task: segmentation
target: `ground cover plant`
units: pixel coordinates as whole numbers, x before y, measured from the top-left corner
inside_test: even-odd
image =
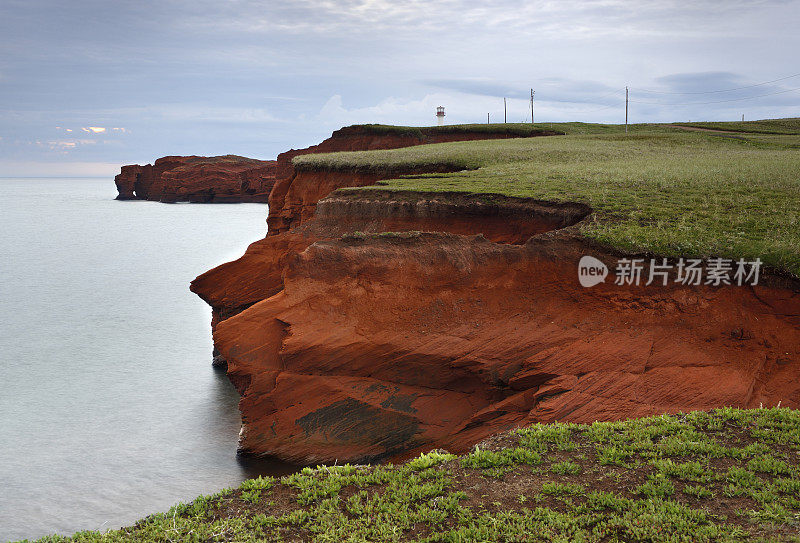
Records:
[[[70,538],[48,537],[41,542],[72,541],[316,541],[320,542],[427,541],[431,542],[516,541],[567,542],[646,541],[657,542],[800,541],[800,411],[783,408],[744,410],[725,408],[712,411],[589,424],[538,424],[493,437],[462,457],[436,450],[400,465],[352,466],[319,466],[280,479],[260,478],[147,518],[130,527],[105,533],[83,532]]]
[[[293,159],[298,170],[331,169],[335,170],[378,171],[398,177],[379,183],[377,190],[486,193],[558,201],[578,201],[591,205],[595,213],[581,224],[581,232],[589,238],[623,250],[668,256],[761,259],[766,265],[800,276],[800,135],[785,135],[793,130],[800,131],[800,119],[744,123],[752,131],[781,130],[781,134],[767,133],[689,131],[675,125],[633,124],[626,135],[624,126],[577,123],[537,124],[543,128],[564,131],[564,136],[459,142],[377,151],[306,155]],[[402,176],[402,171],[450,170],[454,172]]]

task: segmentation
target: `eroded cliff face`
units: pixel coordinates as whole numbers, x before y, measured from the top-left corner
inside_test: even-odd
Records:
[[[298,462],[362,461],[420,447],[441,447],[460,452],[495,432],[538,421],[590,422],[729,405],[748,407],[778,404],[800,407],[800,316],[797,286],[774,279],[755,287],[623,287],[603,284],[587,290],[576,281],[579,257],[589,253],[613,266],[613,256],[569,233],[536,235],[523,245],[495,243],[481,236],[418,233],[351,237],[314,243],[287,264],[281,292],[218,324],[214,337],[242,396],[243,429],[240,446],[244,452],[271,455]]]
[[[424,128],[407,134],[379,134],[360,125],[339,129],[320,144],[303,149],[288,151],[277,156],[274,186],[269,196],[268,234],[266,238],[252,243],[242,257],[208,271],[194,280],[190,288],[212,307],[212,330],[223,320],[274,294],[282,289],[282,273],[286,263],[316,240],[328,238],[330,234],[291,230],[314,216],[317,202],[339,188],[369,186],[379,180],[405,174],[445,172],[450,170],[446,168],[432,168],[422,171],[412,170],[387,173],[295,171],[291,161],[296,156],[303,154],[399,148],[424,144],[481,139],[501,139],[516,137],[512,134],[498,133],[483,134],[464,132],[451,133]],[[214,364],[222,367],[225,362],[215,345]],[[561,133],[544,131],[536,136],[553,136]]]
[[[122,166],[120,174],[115,177],[119,200],[130,200],[134,199],[170,202],[224,203],[231,202],[266,202],[274,184],[277,165],[276,161],[263,161],[230,155],[221,157],[175,156],[159,158],[154,164]]]
[[[262,287],[261,295],[272,294],[217,324],[213,338],[241,395],[243,426],[239,448],[248,454],[268,454],[299,463],[374,460],[422,448],[441,447],[460,452],[495,432],[538,421],[592,422],[730,405],[746,407],[778,404],[800,407],[800,286],[794,281],[767,275],[756,287],[665,286],[617,286],[611,282],[586,289],[578,283],[578,260],[587,253],[603,261],[613,270],[618,256],[588,242],[570,228],[589,214],[587,206],[461,194],[387,193],[364,189],[335,193],[317,203],[315,215],[289,233],[267,237],[276,254],[294,240],[293,255],[282,262],[283,274]]]
[[[424,128],[405,134],[388,133],[378,134],[362,126],[351,126],[335,131],[332,136],[318,145],[298,150],[291,150],[278,155],[277,179],[269,200],[268,235],[278,235],[291,229],[313,214],[313,207],[318,200],[337,188],[369,185],[378,179],[416,172],[395,172],[391,174],[376,174],[372,175],[334,172],[295,172],[291,162],[292,158],[303,154],[391,149],[427,144],[490,139],[503,139],[519,137],[511,133],[492,133],[448,132],[437,129]],[[533,137],[551,136],[563,134],[555,131],[542,131]],[[425,173],[453,171],[446,168],[428,168]]]
[[[227,362],[228,375],[241,394],[242,430],[239,449],[245,454],[270,455],[298,463],[353,462],[397,456],[438,446],[460,453],[495,432],[539,421],[591,422],[723,406],[800,406],[800,282],[766,273],[757,286],[687,286],[670,280],[667,286],[617,286],[611,280],[588,289],[580,286],[577,273],[580,257],[591,254],[613,269],[619,255],[584,239],[576,227],[592,212],[586,205],[553,203],[488,195],[403,193],[363,189],[333,190],[372,184],[382,176],[353,172],[295,172],[279,181],[271,195],[270,222],[277,230],[250,246],[243,257],[201,275],[191,288],[212,306],[217,362]]]

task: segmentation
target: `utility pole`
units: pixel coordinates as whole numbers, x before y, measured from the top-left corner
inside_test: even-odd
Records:
[[[532,124],[534,124],[534,96],[535,92],[532,88],[531,90],[531,110],[532,120]]]
[[[628,132],[628,88],[626,85],[626,95],[625,116],[625,127],[626,135]]]
[[[491,113],[487,112],[487,124],[490,124],[490,114]]]
[[[504,99],[504,123],[507,123],[507,104],[505,96]]]

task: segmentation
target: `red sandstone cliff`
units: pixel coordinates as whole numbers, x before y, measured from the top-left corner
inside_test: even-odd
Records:
[[[612,264],[612,256],[572,235],[541,235],[522,245],[499,244],[480,237],[445,234],[412,234],[315,242],[290,263],[284,274],[284,290],[218,325],[214,338],[228,362],[228,372],[242,395],[243,429],[240,446],[246,452],[270,454],[299,462],[361,461],[417,447],[441,447],[460,452],[493,433],[538,421],[592,422],[731,405],[745,407],[778,404],[800,408],[800,325],[798,293],[779,281],[758,287],[704,287],[624,288],[605,284],[587,291],[577,283],[577,260],[587,252]]]
[[[390,174],[377,174],[342,172],[295,172],[291,159],[302,154],[401,148],[418,145],[480,139],[503,139],[517,137],[513,132],[474,133],[461,131],[446,127],[411,129],[406,132],[382,132],[366,125],[356,125],[337,130],[327,139],[315,146],[281,153],[277,158],[274,187],[269,196],[268,234],[266,238],[252,243],[241,258],[217,267],[196,278],[190,288],[212,307],[212,330],[216,328],[217,323],[278,292],[282,287],[281,277],[286,263],[316,239],[307,235],[288,232],[294,226],[299,226],[305,218],[313,216],[317,201],[338,188],[371,185],[377,180],[407,172],[394,172]],[[214,347],[214,364],[223,366],[225,362]],[[535,136],[549,136],[562,134],[559,132],[542,130]]]
[[[181,201],[205,203],[232,202],[266,202],[275,181],[276,161],[263,161],[230,155],[216,157],[180,156],[164,157],[144,166],[136,165],[122,166],[120,174],[115,177],[119,200],[139,199],[166,202],[177,202]]]
[[[591,254],[613,267],[617,256],[586,241],[566,226],[586,216],[587,208],[508,199],[483,202],[467,195],[333,194],[318,203],[316,215],[291,233],[267,238],[316,241],[287,260],[276,293],[217,325],[214,340],[228,363],[228,374],[241,393],[243,424],[240,446],[243,452],[273,455],[298,462],[359,461],[422,447],[441,447],[460,452],[493,433],[533,422],[558,420],[589,422],[731,405],[746,407],[778,404],[800,407],[800,284],[769,275],[756,287],[657,286],[623,287],[605,283],[588,290],[579,285],[576,272],[580,256]],[[400,230],[437,230],[441,233],[366,234]]]
[[[252,244],[242,258],[204,273],[192,283],[192,289],[212,306],[215,343],[240,394],[243,425],[239,448],[245,453],[274,455],[295,462],[356,461],[438,446],[461,452],[496,431],[537,421],[594,421],[721,406],[800,405],[800,283],[768,274],[757,287],[656,286],[631,288],[603,284],[587,290],[577,283],[577,262],[583,254],[591,254],[613,267],[616,255],[583,239],[570,227],[591,213],[585,205],[562,205],[487,195],[391,193],[369,190],[330,193],[338,187],[369,185],[382,176],[351,172],[295,172],[281,156],[278,179],[270,199],[270,235]]]
[[[269,198],[268,235],[277,235],[288,230],[301,222],[303,213],[307,216],[313,215],[313,207],[318,200],[337,188],[370,184],[382,176],[359,176],[349,179],[347,174],[337,176],[331,172],[325,180],[319,175],[312,175],[312,181],[301,175],[296,179],[291,159],[302,154],[391,149],[428,144],[487,139],[504,139],[520,137],[513,132],[465,132],[452,127],[423,128],[400,132],[379,132],[367,125],[356,125],[337,130],[327,139],[315,146],[297,150],[293,149],[279,155],[275,186]],[[534,136],[562,135],[562,132],[542,130]]]

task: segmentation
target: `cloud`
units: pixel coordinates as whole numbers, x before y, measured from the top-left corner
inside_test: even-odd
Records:
[[[732,72],[718,71],[707,71],[709,72],[689,73],[680,73],[672,74],[656,78],[655,82],[672,92],[704,92],[739,87],[747,84],[741,75]]]
[[[436,106],[451,104],[450,111],[459,111],[463,113],[463,109],[456,106],[452,96],[439,93],[425,95],[418,99],[403,99],[392,97],[387,98],[374,105],[369,106],[349,108],[345,107],[341,95],[333,95],[326,101],[316,117],[321,122],[328,127],[335,127],[354,124],[369,123],[404,124],[410,125],[421,124],[435,124],[435,118]]]
[[[789,106],[797,104],[797,98],[800,94],[800,75],[781,78],[777,81],[760,82],[747,78],[743,75],[731,72],[710,71],[693,73],[677,73],[657,78],[655,88],[644,89],[632,88],[633,95],[632,102],[637,103],[670,107],[679,106],[684,107],[718,105],[722,107],[731,107],[742,108],[772,106]]]
[[[416,99],[406,99],[391,97],[380,101],[374,105],[362,107],[346,107],[341,95],[333,95],[328,99],[315,118],[323,126],[333,128],[346,125],[364,123],[376,123],[423,126],[436,124],[436,107],[441,105],[446,107],[446,124],[477,123],[486,123],[488,112],[491,122],[501,122],[506,114],[509,122],[530,122],[530,109],[529,94],[521,98],[509,98],[504,106],[503,98],[499,97],[455,92],[438,92],[426,94]],[[554,101],[536,101],[536,119],[540,122],[580,118],[580,111],[597,109],[593,106]],[[606,111],[597,116],[588,116],[581,120],[606,120],[610,111]],[[624,94],[622,102],[613,103],[624,110]]]
[[[625,85],[631,86],[630,118],[637,121],[711,120],[799,115],[798,92],[755,97],[800,85],[789,80],[732,92],[721,97],[753,99],[709,105],[675,105],[710,100],[702,95],[671,94],[730,88],[778,78],[792,72],[800,42],[797,2],[774,0],[664,0],[657,3],[640,0],[491,0],[479,3],[462,0],[298,0],[290,2],[263,0],[166,0],[158,2],[80,2],[7,0],[0,10],[0,135],[0,159],[46,159],[65,148],[74,160],[146,162],[165,154],[239,154],[269,158],[288,148],[316,143],[342,125],[364,122],[435,125],[435,106],[445,105],[448,123],[501,120],[506,96],[510,122],[528,119],[530,87],[536,90],[536,121],[624,122]],[[98,144],[50,145],[46,142],[78,142],[77,135],[98,139]]]
[[[254,107],[220,106],[188,105],[170,105],[168,106],[159,106],[148,109],[163,118],[178,121],[236,122],[243,123],[262,123],[280,120],[264,108]]]
[[[60,155],[57,161],[44,161],[40,160],[34,161],[0,160],[0,170],[4,176],[11,177],[101,177],[111,178],[119,172],[120,165],[116,163],[83,161],[72,161]]]
[[[462,79],[424,80],[426,84],[467,94],[524,100],[530,100],[530,90],[535,90],[535,99],[539,102],[543,101],[573,103],[608,104],[608,100],[615,94],[617,98],[624,93],[624,87],[614,87],[597,81],[581,80],[574,80],[566,78],[554,78],[536,78],[535,89],[530,88],[531,82],[518,81],[507,83],[499,83],[489,79]]]
[[[67,149],[76,147],[79,143],[72,141],[49,141],[48,144],[52,149],[59,148],[67,148]]]
[[[242,33],[254,35],[304,35],[310,33],[318,35],[383,35],[388,29],[399,36],[410,32],[416,35],[430,34],[433,38],[455,32],[478,31],[482,34],[468,35],[472,40],[496,33],[515,34],[533,32],[544,38],[591,40],[604,36],[612,38],[654,36],[675,38],[679,36],[708,36],[727,32],[726,23],[745,14],[785,6],[788,2],[777,0],[729,0],[722,2],[715,0],[699,0],[689,3],[682,0],[663,0],[657,3],[643,0],[531,0],[524,2],[513,0],[487,0],[480,3],[464,0],[439,0],[435,2],[424,0],[295,0],[290,3],[274,3],[261,0],[234,0],[226,2],[199,0],[187,7],[176,23],[186,30],[201,30],[211,33]],[[704,24],[707,19],[713,19],[717,24]]]
[[[500,83],[488,78],[478,79],[468,79],[443,79],[439,80],[435,79],[423,80],[423,83],[433,86],[445,89],[455,90],[463,93],[496,97],[525,98],[527,95],[521,86],[516,87],[511,84],[505,83]]]
[[[127,132],[127,129],[123,127],[115,127],[111,128],[96,126],[90,126],[86,127],[82,127],[81,130],[87,133],[94,134],[100,134],[114,132],[124,133]],[[72,129],[59,126],[55,126],[56,130],[62,130],[69,133],[74,131]]]
[[[696,119],[709,114],[709,105],[715,105],[724,116],[730,110],[766,111],[770,108],[796,106],[800,91],[792,90],[800,86],[800,76],[786,78],[778,84],[769,82],[761,83],[734,72],[717,71],[670,74],[656,78],[650,89],[630,87],[630,110],[650,118],[646,120],[674,120],[676,114],[683,118],[687,113]],[[537,81],[535,99],[538,120],[544,120],[551,115],[550,120],[596,120],[595,114],[604,119],[620,108],[624,112],[625,87],[613,87],[598,81],[563,78],[547,78]],[[426,84],[463,93],[517,101],[516,110],[528,102],[530,95],[524,81],[501,84],[488,79],[465,78],[461,79],[425,80]],[[792,109],[785,109],[790,116]]]
[[[65,140],[50,140],[45,143],[52,150],[58,150],[64,152],[77,148],[78,146],[91,145],[96,145],[98,140],[88,139],[69,139]],[[43,145],[42,141],[37,141],[36,145]]]

